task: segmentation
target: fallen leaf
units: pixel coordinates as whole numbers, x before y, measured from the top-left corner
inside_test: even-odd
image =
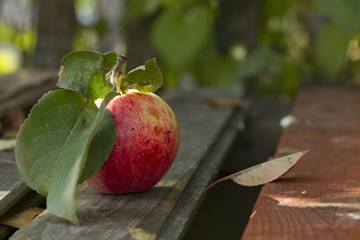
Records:
[[[20,228],[27,224],[27,223],[31,221],[38,215],[42,213],[45,209],[35,207],[33,208],[27,209],[27,210],[16,215],[11,216],[3,217],[0,218],[0,224],[1,224],[17,228]]]
[[[16,139],[0,139],[0,151],[10,149],[14,149],[16,144]]]
[[[204,193],[205,192],[218,183],[230,179],[236,183],[240,185],[247,186],[255,186],[267,183],[276,180],[290,170],[303,155],[310,150],[306,150],[289,155],[285,156],[262,163],[246,169],[230,175],[223,178],[215,182],[205,189]]]
[[[156,234],[150,233],[145,232],[142,228],[129,227],[128,230],[130,232],[131,236],[132,239],[137,240],[155,240],[156,238]]]

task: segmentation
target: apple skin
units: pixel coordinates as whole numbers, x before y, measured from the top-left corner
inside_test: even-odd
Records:
[[[175,115],[169,106],[159,97],[152,93],[142,93],[133,91],[113,98],[106,107],[113,115],[116,127],[116,142],[108,158],[95,175],[86,181],[89,185],[100,192],[116,194],[145,191],[155,185],[165,174],[173,163],[178,150],[180,139],[179,126]]]

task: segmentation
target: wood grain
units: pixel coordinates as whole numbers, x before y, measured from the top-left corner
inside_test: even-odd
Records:
[[[31,190],[24,196],[22,198],[11,203],[12,207],[1,216],[0,218],[2,217],[13,216],[23,212],[31,208],[42,206],[43,207],[44,206],[45,198],[42,196],[36,193],[35,191]],[[0,240],[7,239],[8,239],[11,234],[17,230],[16,228],[5,225],[0,224]],[[15,204],[13,203],[16,202]]]
[[[263,187],[243,236],[242,240],[257,239],[360,239],[360,110],[360,92],[348,89],[322,88],[304,89],[299,95],[292,109],[292,115],[297,118],[297,123],[286,128],[277,149],[277,156],[284,155],[286,149],[299,150],[312,150],[300,160],[291,171],[278,180],[268,184]]]
[[[13,151],[0,151],[0,216],[2,215],[18,202],[21,198],[27,194],[30,190],[22,181],[17,169],[14,153]]]
[[[22,182],[20,175],[18,173],[15,160],[14,151],[0,151],[0,216],[2,216],[18,202],[23,197],[31,190]],[[8,235],[15,231],[15,229],[11,227],[5,226],[0,224],[0,239],[7,239]]]
[[[84,184],[79,186],[76,203],[77,213],[81,224],[76,226],[66,221],[53,216],[47,212],[41,215],[14,234],[11,239],[95,239],[130,239],[134,229],[144,232],[148,236],[156,236],[156,239],[178,239],[182,236],[203,198],[203,191],[216,175],[219,167],[222,163],[231,144],[238,132],[237,124],[242,120],[242,115],[235,112],[233,108],[210,108],[205,103],[205,99],[221,97],[227,97],[240,98],[240,89],[227,90],[217,89],[204,89],[196,91],[176,91],[166,92],[163,97],[175,112],[180,125],[181,141],[179,151],[174,163],[170,170],[158,184],[150,190],[142,193],[118,195],[108,195],[99,193]]]
[[[22,211],[26,210],[28,208],[38,206],[44,202],[44,198],[29,189],[22,181],[17,169],[14,153],[13,151],[0,151],[0,216],[9,216],[17,214]],[[8,235],[15,231],[15,229],[11,227],[0,224],[0,240],[7,239]]]

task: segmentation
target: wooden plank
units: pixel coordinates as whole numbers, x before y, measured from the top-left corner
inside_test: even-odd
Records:
[[[11,199],[15,200],[14,202],[20,198],[17,197],[9,196],[11,191],[20,192],[16,191],[16,187],[19,183],[19,179],[20,177],[16,169],[16,165],[15,161],[14,152],[12,151],[0,151],[0,217],[8,210],[13,206]],[[0,240],[7,239],[10,234],[15,231],[15,229],[0,224]],[[10,204],[9,207],[6,205]],[[20,182],[21,185],[21,179]],[[21,198],[21,193],[20,196]]]
[[[218,174],[221,169],[222,164],[234,142],[237,131],[237,128],[241,128],[238,130],[243,130],[243,122],[245,118],[246,112],[243,108],[240,112],[239,108],[234,113],[220,133],[217,137],[217,139],[213,145],[204,157],[201,163],[195,173],[188,187],[183,190],[181,197],[178,201],[178,204],[167,218],[159,234],[160,239],[183,239],[187,229],[191,222],[190,220],[194,217],[203,200],[204,196],[203,192],[204,188],[214,181],[214,179]]]
[[[1,216],[19,201],[25,195],[31,191],[23,182],[18,172],[15,159],[15,155],[13,151],[0,151],[0,216]]]
[[[204,104],[205,100],[218,97],[225,97],[240,98],[240,89],[227,90],[216,89],[204,89],[196,91],[174,91],[165,93],[164,98],[173,109],[178,118],[181,135],[181,142],[178,154],[173,165],[170,170],[158,184],[150,190],[142,193],[118,195],[108,195],[99,193],[84,184],[79,187],[76,202],[77,213],[81,224],[77,226],[53,216],[46,212],[15,233],[11,239],[131,239],[137,234],[145,233],[158,239],[178,239],[182,236],[194,213],[203,198],[202,193],[205,188],[216,175],[219,167],[223,162],[226,151],[238,132],[236,123],[242,118],[238,114],[234,114],[234,108],[211,108]],[[176,230],[174,234],[168,231],[171,229]]]
[[[45,202],[45,198],[34,191],[31,190],[25,195],[20,199],[17,199],[17,202],[13,201],[11,205],[13,205],[9,210],[5,212],[2,216],[12,216],[20,213],[30,208],[42,206]],[[0,224],[0,240],[6,239],[10,238],[8,237],[17,230],[16,228]],[[15,204],[13,203],[16,202]]]
[[[44,202],[44,198],[29,189],[22,181],[17,169],[14,153],[13,151],[0,151],[0,216],[10,215],[14,215],[31,207],[38,206]],[[0,239],[7,239],[9,234],[15,231],[15,229],[11,227],[0,225]]]
[[[293,107],[292,114],[298,121],[286,128],[277,149],[277,156],[300,150],[310,149],[311,151],[300,160],[291,171],[277,181],[267,184],[263,187],[243,236],[242,240],[257,239],[360,239],[360,142],[360,92],[355,90],[331,88],[304,89],[299,95]]]
[[[4,117],[7,114],[14,109],[18,108],[31,107],[42,95],[50,90],[56,89],[57,75],[57,71],[53,70],[43,71],[32,69],[22,70],[14,74],[10,75],[5,75],[0,77],[0,118]]]

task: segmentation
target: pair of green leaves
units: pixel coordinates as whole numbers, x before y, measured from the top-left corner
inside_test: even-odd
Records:
[[[106,78],[107,73],[117,65],[117,57],[116,53],[112,52],[105,54],[89,51],[75,51],[65,56],[61,62],[62,66],[59,76],[58,86],[69,90],[80,91],[85,98],[92,99],[104,98],[105,95],[114,87]],[[163,85],[162,73],[157,66],[155,57],[145,63],[145,65],[140,66],[132,70],[122,79],[120,87],[123,93],[127,93],[130,86],[132,86],[141,92],[153,92]]]
[[[112,149],[116,138],[115,124],[111,112],[105,109],[106,105],[117,93],[113,91],[113,87],[106,77],[107,73],[113,69],[117,62],[117,55],[113,52],[104,54],[88,51],[76,51],[65,56],[61,62],[62,66],[59,76],[58,86],[64,88],[45,94],[33,108],[19,131],[16,147],[16,159],[20,174],[27,185],[47,197],[47,207],[52,214],[69,220],[74,223],[80,222],[75,213],[75,191],[76,185],[91,177],[104,163]],[[160,70],[156,65],[156,60],[152,59],[140,67],[129,72],[122,81],[121,89],[126,93],[129,86],[134,85],[139,91],[148,92],[154,91],[162,85],[162,75]],[[99,108],[95,104],[95,100],[99,98],[105,98]]]

